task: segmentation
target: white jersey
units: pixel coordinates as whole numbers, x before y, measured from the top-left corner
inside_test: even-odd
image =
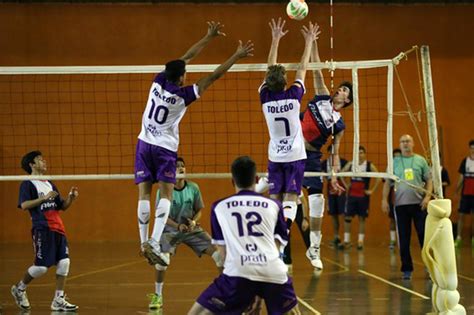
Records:
[[[179,142],[179,124],[186,111],[188,105],[199,98],[198,88],[195,84],[191,86],[181,87],[167,81],[163,72],[157,75],[151,87],[147,104],[142,119],[142,128],[138,138],[147,143],[165,148],[177,153]]]
[[[289,162],[306,159],[306,154],[303,134],[299,116],[300,116],[301,99],[305,91],[304,84],[301,80],[297,80],[289,89],[279,92],[273,92],[269,90],[265,83],[259,88],[260,99],[268,128],[270,137],[268,152],[269,160],[273,162]]]
[[[245,278],[249,280],[282,284],[288,281],[287,267],[279,257],[279,251],[274,240],[276,239],[285,246],[288,240],[287,225],[284,219],[281,203],[272,200],[252,191],[241,191],[236,194],[217,202],[212,206],[211,213],[212,243],[226,246],[226,255],[223,273],[228,276]]]

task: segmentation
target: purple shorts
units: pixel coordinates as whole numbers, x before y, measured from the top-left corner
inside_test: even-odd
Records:
[[[215,314],[240,315],[250,306],[256,296],[260,296],[265,302],[268,315],[274,315],[286,313],[296,306],[297,300],[292,283],[292,279],[289,277],[287,282],[283,284],[278,284],[254,281],[240,277],[232,277],[222,274],[198,297],[197,302],[202,306]]]
[[[144,182],[156,182],[161,181],[174,184],[176,181],[176,165],[177,153],[164,148],[147,143],[139,139],[136,147],[135,170],[135,185]]]
[[[306,160],[297,160],[299,161],[288,162],[284,162],[278,163],[270,161],[268,163],[268,170],[269,192],[270,194],[291,193],[295,193],[299,195],[301,192],[302,183],[304,175],[305,164]]]

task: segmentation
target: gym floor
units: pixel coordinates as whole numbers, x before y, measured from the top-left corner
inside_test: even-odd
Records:
[[[411,282],[400,279],[398,250],[391,252],[385,244],[369,244],[362,252],[354,248],[344,251],[334,250],[323,244],[322,251],[324,269],[321,274],[315,274],[304,254],[303,244],[297,235],[293,241],[293,279],[302,314],[425,314],[431,312],[431,283],[422,264],[418,246],[414,242],[412,247],[415,269]],[[197,258],[186,246],[180,246],[168,270],[164,287],[164,310],[149,312],[146,294],[154,291],[154,270],[143,258],[139,257],[137,244],[128,242],[106,243],[71,243],[71,269],[66,288],[66,292],[71,302],[79,305],[79,314],[186,314],[196,298],[218,273],[210,257]],[[54,267],[43,277],[33,282],[27,290],[32,309],[28,312],[23,312],[18,309],[9,293],[11,285],[19,281],[32,260],[32,251],[30,243],[0,244],[0,314],[56,314],[48,310],[54,293]],[[459,280],[458,289],[461,295],[461,303],[471,315],[474,311],[474,251],[466,245],[457,255]]]

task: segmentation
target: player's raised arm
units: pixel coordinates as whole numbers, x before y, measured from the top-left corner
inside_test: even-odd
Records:
[[[213,73],[201,79],[197,83],[199,90],[200,96],[212,83],[218,79],[230,69],[234,63],[240,59],[244,58],[248,56],[253,56],[254,44],[249,40],[244,44],[240,41],[236,51],[231,57],[217,68],[215,69]]]
[[[320,70],[313,70],[313,75],[315,94],[318,95],[330,95],[329,91],[326,85],[325,86],[324,78],[322,72],[322,70],[318,69]],[[314,62],[321,62],[319,54],[318,39],[317,37],[314,41],[312,48],[311,57],[311,61]],[[318,36],[320,32],[318,26]]]
[[[268,57],[268,66],[276,65],[277,61],[278,49],[280,39],[285,36],[288,32],[288,30],[284,30],[284,28],[286,21],[285,21],[280,18],[279,17],[277,22],[273,19],[269,23],[270,29],[271,27],[272,37],[272,41]]]
[[[311,52],[313,43],[317,40],[319,33],[319,26],[316,24],[313,25],[310,21],[308,27],[304,25],[301,31],[305,40],[305,46],[304,51],[299,64],[298,68],[296,72],[295,80],[300,80],[304,82],[306,71],[310,57]]]
[[[214,38],[220,36],[226,36],[226,34],[222,32],[223,25],[218,22],[211,21],[207,22],[208,26],[208,30],[205,36],[197,42],[190,48],[188,50],[180,59],[184,61],[188,65],[189,61],[199,54],[206,45]]]

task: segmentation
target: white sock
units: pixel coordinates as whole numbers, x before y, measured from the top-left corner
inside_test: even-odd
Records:
[[[170,200],[162,198],[161,198],[156,209],[155,214],[154,226],[153,230],[152,235],[151,237],[157,242],[159,242],[163,231],[167,221],[171,205],[171,204]]]
[[[162,281],[161,283],[155,282],[155,293],[158,295],[162,295],[163,283]]]
[[[393,242],[397,241],[396,240],[396,231],[392,231],[391,229],[390,234],[390,240]]]
[[[17,288],[22,291],[26,290],[27,286],[22,280],[17,284]]]
[[[139,200],[138,203],[137,213],[138,217],[138,224],[141,244],[147,241],[148,239],[149,228],[150,210],[150,201],[148,200]]]
[[[64,296],[64,290],[56,290],[55,293],[55,298],[62,297]]]
[[[358,242],[363,242],[364,240],[364,236],[366,235],[359,233],[358,236]]]
[[[351,237],[350,233],[345,232],[344,235],[344,241],[345,243],[349,243],[351,238]]]
[[[311,247],[320,247],[321,239],[322,238],[321,231],[311,231],[310,234],[310,239]]]

